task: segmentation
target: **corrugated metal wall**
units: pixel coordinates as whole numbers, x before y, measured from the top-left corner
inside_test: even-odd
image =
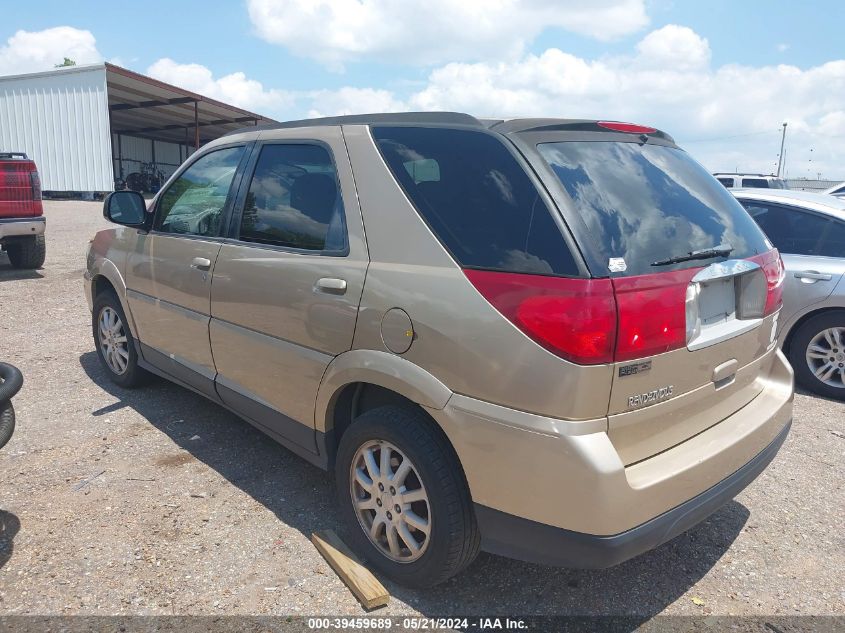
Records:
[[[118,140],[118,134],[112,134],[112,141],[114,164],[114,174],[121,174],[121,162],[123,170],[123,178],[134,172],[141,171],[143,163],[154,163],[163,173],[165,178],[169,178],[182,162],[186,154],[185,147],[180,144],[161,141],[155,141],[155,151],[153,155],[153,140],[122,134]]]
[[[25,152],[36,161],[41,176],[42,188],[46,191],[109,191],[113,189],[113,178],[105,68],[100,66],[13,77],[0,77],[0,150]]]
[[[789,189],[798,190],[818,192],[822,192],[842,182],[841,180],[822,180],[800,179],[787,179],[786,182]]]

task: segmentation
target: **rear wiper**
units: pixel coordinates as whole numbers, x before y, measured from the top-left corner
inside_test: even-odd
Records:
[[[729,255],[735,249],[729,244],[721,244],[721,245],[704,249],[689,252],[683,255],[674,256],[651,263],[651,266],[660,266],[673,264],[688,261]]]

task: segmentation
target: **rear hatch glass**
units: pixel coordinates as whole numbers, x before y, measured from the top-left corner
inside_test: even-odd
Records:
[[[767,373],[770,365],[759,360],[771,348],[773,317],[767,298],[767,278],[756,266],[776,267],[777,254],[745,210],[717,180],[684,151],[672,146],[634,142],[600,141],[565,141],[538,144],[538,150],[570,196],[575,213],[586,224],[590,245],[608,269],[593,272],[598,276],[611,276],[618,312],[615,364],[609,409],[609,435],[627,465],[668,449],[722,420],[752,400],[763,388],[758,376]],[[689,328],[696,319],[701,333]],[[729,259],[755,262],[725,263]],[[753,319],[742,311],[754,312]]]
[[[684,151],[675,147],[629,142],[572,142],[541,143],[537,148],[573,200],[575,208],[593,236],[593,247],[600,252],[602,261],[615,262],[613,272],[629,276],[682,269],[709,263],[703,259],[656,267],[653,263],[677,255],[727,244],[732,247],[730,258],[746,258],[770,250],[762,233],[734,197]],[[593,271],[598,275],[609,271]]]

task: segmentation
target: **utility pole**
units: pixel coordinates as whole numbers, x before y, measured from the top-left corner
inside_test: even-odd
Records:
[[[783,156],[786,130],[787,126],[787,122],[784,122],[782,132],[782,140],[780,152],[778,162],[777,173],[777,177],[781,177],[781,170],[783,163]]]

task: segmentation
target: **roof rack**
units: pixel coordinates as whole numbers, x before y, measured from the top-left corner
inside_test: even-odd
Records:
[[[459,125],[477,127],[484,127],[481,121],[468,114],[453,112],[401,112],[399,113],[379,113],[348,115],[298,120],[254,126],[249,126],[229,132],[225,136],[254,131],[271,130],[305,127],[339,125],[416,124]]]

